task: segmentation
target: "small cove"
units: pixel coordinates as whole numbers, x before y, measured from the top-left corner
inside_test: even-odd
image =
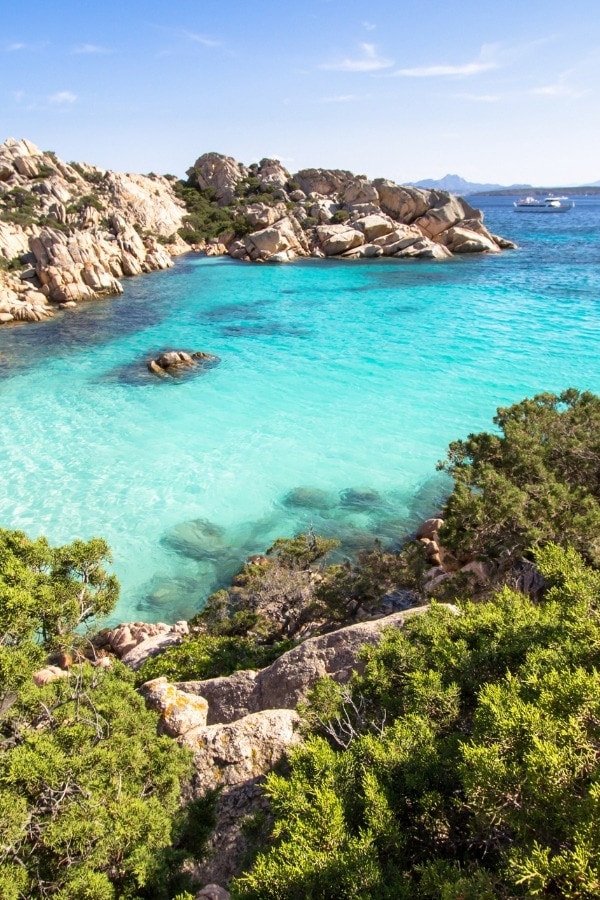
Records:
[[[450,440],[490,426],[496,408],[541,391],[575,387],[600,392],[600,203],[584,199],[565,216],[515,216],[506,197],[486,201],[486,220],[491,230],[517,240],[521,249],[496,256],[456,258],[448,262],[402,261],[306,261],[283,266],[250,266],[225,259],[179,258],[174,269],[124,281],[124,296],[87,305],[41,325],[0,329],[0,524],[59,542],[101,534],[111,544],[123,593],[114,619],[173,620],[192,615],[248,553],[264,550],[273,539],[312,526],[317,532],[339,536],[347,553],[379,534],[384,541],[397,542],[437,505],[447,485],[434,468]],[[192,379],[172,383],[137,377],[150,354],[171,347],[208,351],[221,357],[221,364]]]

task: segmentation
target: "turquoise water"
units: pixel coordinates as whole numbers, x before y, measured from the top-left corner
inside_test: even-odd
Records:
[[[399,261],[309,261],[283,266],[250,266],[224,259],[180,258],[172,270],[125,281],[124,297],[93,303],[39,325],[0,330],[0,523],[60,542],[102,534],[110,543],[123,591],[115,619],[173,620],[196,612],[208,594],[231,576],[247,553],[263,551],[275,537],[307,528],[340,537],[344,554],[378,536],[396,545],[418,521],[436,508],[448,485],[434,469],[450,440],[490,426],[496,408],[536,392],[573,386],[600,392],[600,204],[586,199],[564,216],[515,215],[504,199],[488,202],[486,220],[492,230],[517,240],[522,249],[496,256],[458,258],[449,262]],[[221,357],[221,364],[194,378],[168,384],[147,375],[144,361],[154,352],[171,347],[208,351]]]

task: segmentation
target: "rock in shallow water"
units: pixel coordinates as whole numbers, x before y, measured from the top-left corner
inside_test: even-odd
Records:
[[[283,499],[283,504],[288,507],[325,510],[334,508],[337,504],[337,500],[333,495],[326,491],[318,488],[306,487],[298,487],[291,490]]]
[[[176,350],[163,353],[147,362],[147,367],[150,372],[159,375],[179,376],[197,370],[201,370],[216,366],[220,361],[219,357],[202,351],[189,352],[180,350]]]

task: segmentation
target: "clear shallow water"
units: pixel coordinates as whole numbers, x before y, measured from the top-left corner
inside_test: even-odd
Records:
[[[416,261],[304,262],[283,266],[248,266],[228,260],[182,257],[172,270],[125,281],[124,297],[98,302],[40,325],[0,330],[0,523],[60,542],[102,534],[110,542],[123,591],[115,619],[174,620],[196,612],[210,592],[232,575],[245,555],[265,549],[274,538],[313,525],[318,532],[339,535],[347,553],[376,533],[385,541],[398,541],[436,507],[447,485],[434,469],[450,440],[489,427],[496,408],[537,392],[573,386],[600,392],[600,201],[582,200],[565,216],[515,216],[507,198],[482,200],[490,229],[518,241],[521,249],[496,256],[459,258],[445,263]],[[173,346],[219,354],[222,364],[191,380],[167,384],[147,377],[144,362],[153,352]]]

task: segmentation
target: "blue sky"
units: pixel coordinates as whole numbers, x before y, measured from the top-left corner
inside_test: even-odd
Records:
[[[457,173],[474,182],[574,184],[600,180],[600,5],[597,0],[503,0],[499,4],[468,0],[411,0],[306,0],[302,3],[182,1],[29,2],[4,8],[0,33],[0,139],[23,136],[69,160],[88,161],[107,169],[182,174],[201,153],[215,149],[248,163],[276,154],[291,171],[308,166],[347,168],[370,177],[383,176],[402,182]]]

